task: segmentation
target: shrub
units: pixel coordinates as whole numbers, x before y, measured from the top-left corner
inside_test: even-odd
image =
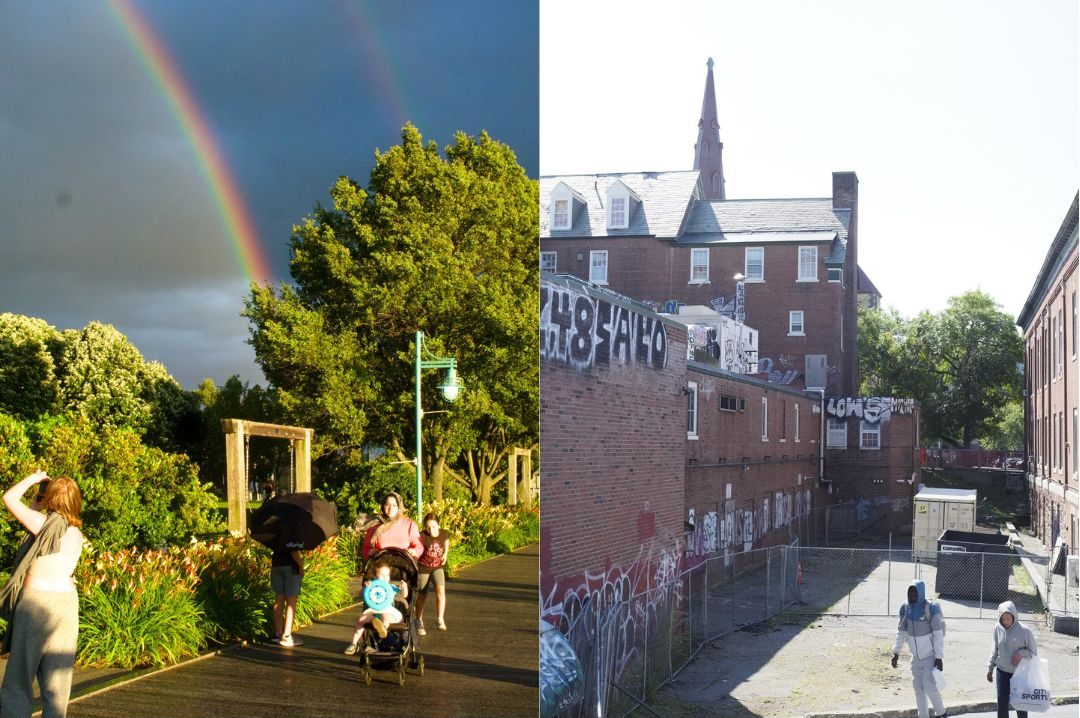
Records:
[[[269,553],[263,546],[246,539],[227,538],[212,542],[192,544],[188,551],[199,572],[199,581],[195,588],[195,597],[205,616],[204,631],[209,639],[222,643],[237,640],[251,640],[268,635],[273,598],[268,579],[270,568]]]
[[[133,667],[171,664],[195,655],[205,646],[206,638],[201,626],[203,615],[196,603],[193,591],[197,578],[196,570],[189,556],[179,549],[142,551],[132,548],[124,551],[85,556],[76,573],[80,593],[79,640],[77,659],[81,665]]]
[[[295,619],[297,625],[307,625],[321,616],[351,603],[352,597],[349,591],[349,580],[352,574],[352,567],[347,559],[338,552],[337,542],[332,540],[325,542],[314,550],[303,553],[305,572],[302,589],[297,601]]]

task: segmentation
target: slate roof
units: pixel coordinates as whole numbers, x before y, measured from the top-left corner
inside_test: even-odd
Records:
[[[545,238],[565,238],[626,236],[652,236],[664,239],[675,239],[679,234],[693,198],[699,195],[699,171],[691,171],[595,174],[540,177],[540,237]],[[585,210],[575,215],[570,230],[550,231],[550,193],[561,182],[583,197],[587,203]],[[633,205],[627,229],[607,229],[607,191],[617,181],[621,181],[641,200]]]
[[[881,293],[871,281],[863,269],[859,266],[858,271],[858,275],[857,292],[861,294],[872,294],[880,297]]]
[[[695,235],[721,235],[733,239],[743,239],[734,235],[757,233],[833,233],[846,241],[847,231],[846,224],[833,209],[831,198],[811,198],[807,199],[751,199],[703,201],[695,203],[688,218],[684,235],[679,239],[683,242],[700,241]]]

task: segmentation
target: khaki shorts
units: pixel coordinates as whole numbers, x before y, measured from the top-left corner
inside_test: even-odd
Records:
[[[291,566],[274,566],[271,570],[271,586],[272,592],[276,595],[282,595],[288,597],[295,597],[299,595],[302,583],[302,576]]]
[[[428,573],[419,572],[418,579],[418,584],[417,591],[427,593],[429,580],[437,587],[445,586],[445,571],[444,567],[439,567]]]

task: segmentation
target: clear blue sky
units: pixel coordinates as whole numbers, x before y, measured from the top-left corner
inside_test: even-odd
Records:
[[[832,171],[855,171],[860,179],[859,262],[883,295],[883,302],[910,317],[922,310],[941,310],[949,297],[981,287],[1015,318],[1026,300],[1050,244],[1080,183],[1080,23],[1077,0],[1043,0],[1027,3],[979,0],[873,2],[840,0],[702,1],[676,3],[541,1],[541,174],[691,169],[708,57],[713,57],[727,193],[730,198],[829,197]]]

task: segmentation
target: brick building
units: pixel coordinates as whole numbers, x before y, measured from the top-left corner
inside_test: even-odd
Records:
[[[744,289],[745,321],[760,330],[759,363],[763,379],[782,364],[795,370],[791,383],[797,389],[818,388],[834,394],[853,395],[857,387],[856,310],[859,289],[858,246],[858,179],[853,172],[833,172],[830,197],[819,198],[771,199],[730,199],[725,192],[712,70],[710,61],[692,171],[626,173],[540,177],[541,269],[554,273],[571,274],[652,306],[705,305],[729,312],[740,283]]]
[[[1052,243],[1017,322],[1023,331],[1025,350],[1025,446],[1032,526],[1047,547],[1064,542],[1075,555],[1080,543],[1080,463],[1076,450],[1080,442],[1078,354],[1080,315],[1078,304],[1078,204],[1080,192],[1074,199]]]

